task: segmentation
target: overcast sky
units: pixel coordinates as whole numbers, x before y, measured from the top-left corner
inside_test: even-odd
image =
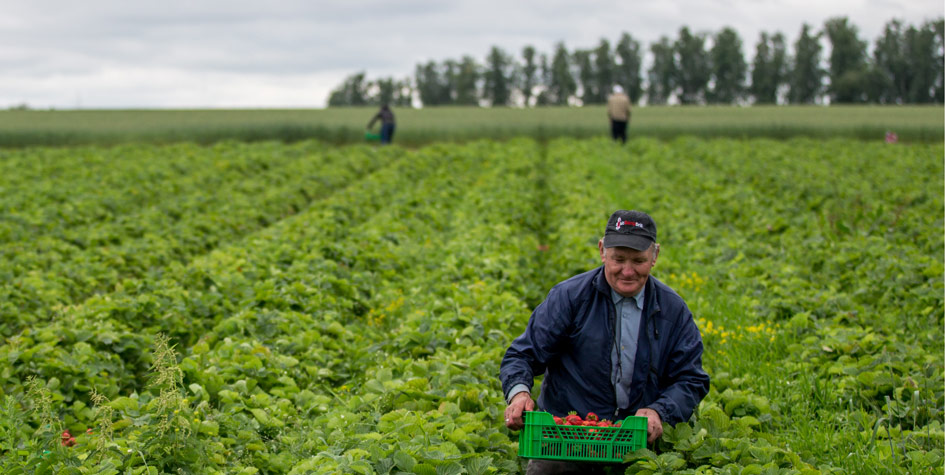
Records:
[[[531,44],[540,52],[551,53],[556,42],[563,41],[569,50],[595,47],[603,37],[614,43],[624,31],[630,33],[646,49],[663,34],[674,40],[681,26],[711,34],[729,25],[740,33],[746,58],[750,62],[760,31],[783,32],[791,46],[805,22],[819,29],[827,18],[845,15],[859,30],[860,38],[872,44],[893,17],[915,26],[945,15],[943,0],[651,0],[647,1],[549,0],[380,0],[312,1],[166,0],[145,2],[130,0],[0,0],[0,109],[24,103],[33,108],[324,108],[329,92],[353,72],[365,71],[370,79],[386,76],[409,77],[418,63],[471,56],[482,62],[493,44],[518,56],[523,46]]]

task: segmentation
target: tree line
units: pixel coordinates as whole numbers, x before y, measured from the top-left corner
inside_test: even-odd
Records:
[[[494,45],[481,65],[473,56],[417,64],[413,77],[369,80],[363,71],[349,76],[329,96],[328,107],[388,104],[404,107],[419,103],[425,106],[450,105],[507,106],[603,104],[614,85],[621,85],[635,104],[644,100],[649,104],[771,104],[854,103],[911,104],[943,103],[943,49],[943,19],[924,22],[921,26],[908,25],[899,20],[889,20],[871,50],[846,17],[829,18],[819,30],[804,23],[790,53],[782,32],[761,32],[750,65],[742,53],[742,38],[729,26],[713,34],[691,32],[685,25],[673,39],[664,35],[648,47],[653,61],[644,73],[642,44],[626,32],[614,44],[603,38],[595,48],[568,50],[563,42],[557,43],[550,54],[537,51],[533,46],[525,46],[517,57]],[[827,55],[821,43],[825,39],[830,48]]]

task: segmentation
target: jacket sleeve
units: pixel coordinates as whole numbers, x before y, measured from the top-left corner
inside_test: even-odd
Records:
[[[555,287],[549,293],[545,300],[534,309],[524,333],[515,339],[505,353],[500,368],[500,377],[504,397],[508,395],[508,391],[518,384],[523,384],[532,389],[535,375],[543,375],[548,364],[561,349],[566,340],[571,321],[570,305],[564,291],[559,287]]]
[[[655,410],[664,422],[673,425],[688,420],[696,407],[709,391],[709,375],[703,370],[701,361],[703,350],[701,335],[688,308],[684,307],[680,328],[674,334],[675,340],[671,346],[662,377],[670,383],[664,386],[661,381],[662,390],[657,400],[647,406]]]

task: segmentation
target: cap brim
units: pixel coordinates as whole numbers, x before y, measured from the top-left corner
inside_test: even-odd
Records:
[[[604,248],[619,247],[626,247],[641,251],[645,251],[651,246],[654,241],[645,236],[618,234],[611,234],[604,237]]]

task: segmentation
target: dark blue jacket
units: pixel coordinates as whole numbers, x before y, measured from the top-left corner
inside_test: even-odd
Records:
[[[688,420],[696,406],[709,391],[709,378],[701,364],[703,349],[701,336],[690,311],[679,295],[652,276],[648,277],[633,376],[627,387],[630,403],[628,408],[617,408],[615,388],[611,380],[612,362],[611,353],[614,347],[616,310],[603,266],[559,283],[533,312],[524,333],[513,341],[502,361],[500,375],[504,394],[519,383],[532,388],[534,376],[545,374],[537,404],[543,410],[561,417],[573,410],[583,417],[588,412],[595,412],[599,417],[620,420],[642,408],[651,408],[659,414],[663,422],[673,424]]]

